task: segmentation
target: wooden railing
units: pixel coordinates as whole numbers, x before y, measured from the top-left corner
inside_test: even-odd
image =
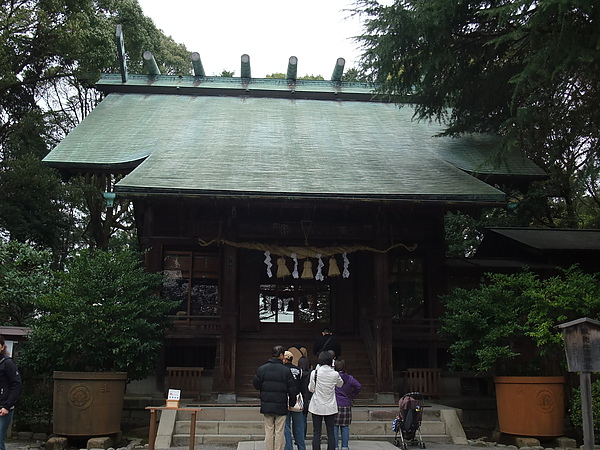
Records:
[[[176,389],[181,390],[181,397],[194,398],[199,398],[202,392],[201,383],[201,376],[204,369],[203,367],[167,367],[168,381],[167,383],[168,389]]]
[[[411,318],[409,319],[393,319],[392,324],[394,336],[397,337],[419,339],[440,339],[440,336],[438,332],[440,327],[440,322],[438,319],[416,318]]]
[[[442,369],[420,368],[408,368],[404,374],[405,378],[404,383],[406,392],[418,392],[425,397],[437,398],[441,397],[442,386],[441,381]]]
[[[198,316],[192,315],[178,314],[170,317],[175,328],[175,330],[189,334],[201,336],[206,335],[219,335],[221,332],[221,316]]]

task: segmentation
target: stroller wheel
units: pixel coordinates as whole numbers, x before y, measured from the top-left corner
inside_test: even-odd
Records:
[[[394,446],[399,447],[399,443],[400,444],[398,440],[394,440],[393,443]]]
[[[425,449],[426,447],[425,442],[420,442],[419,446],[421,449]]]
[[[404,442],[403,445],[403,450],[408,450],[408,446],[406,442]]]

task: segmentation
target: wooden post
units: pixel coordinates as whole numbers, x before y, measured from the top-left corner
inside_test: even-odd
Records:
[[[189,449],[190,450],[194,450],[195,444],[195,439],[196,421],[197,411],[192,409],[191,414],[190,434]]]
[[[221,389],[227,393],[235,393],[235,363],[236,353],[237,331],[236,297],[237,289],[237,267],[238,251],[235,247],[225,246],[223,253],[223,260],[222,301],[222,327],[220,344],[221,374]]]
[[[580,372],[580,382],[581,396],[582,414],[583,428],[584,446],[584,450],[593,450],[595,444],[592,407],[591,386],[591,379],[590,372]]]
[[[376,353],[376,365],[377,369],[376,380],[376,391],[379,393],[393,393],[392,329],[391,315],[389,301],[388,283],[389,279],[387,254],[383,253],[375,253],[374,258],[375,281],[376,287],[376,309],[374,333]]]
[[[149,440],[148,445],[149,443],[149,450],[154,450],[157,430],[157,413],[155,408],[151,408],[150,411],[150,421]]]

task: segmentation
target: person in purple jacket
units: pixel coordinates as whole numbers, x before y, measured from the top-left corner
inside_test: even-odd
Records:
[[[360,383],[352,376],[345,372],[345,361],[340,359],[335,361],[335,368],[344,382],[343,386],[335,388],[336,399],[338,407],[338,413],[335,420],[334,427],[334,434],[337,449],[339,436],[341,433],[341,450],[348,450],[349,434],[349,428],[352,418],[352,401],[359,393],[362,387]]]

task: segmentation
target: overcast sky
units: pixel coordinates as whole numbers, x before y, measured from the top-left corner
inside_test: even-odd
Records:
[[[357,43],[351,38],[361,33],[362,27],[358,19],[349,17],[347,9],[352,6],[352,0],[303,0],[299,1],[247,0],[138,0],[146,16],[150,17],[159,29],[179,43],[184,43],[190,52],[199,52],[206,75],[219,75],[223,69],[235,72],[234,76],[240,76],[240,57],[245,53],[250,56],[252,77],[259,78],[275,72],[286,72],[289,56],[298,57],[298,76],[311,75],[323,75],[327,80],[331,77],[338,56],[346,59],[345,70],[356,66],[360,53]]]

